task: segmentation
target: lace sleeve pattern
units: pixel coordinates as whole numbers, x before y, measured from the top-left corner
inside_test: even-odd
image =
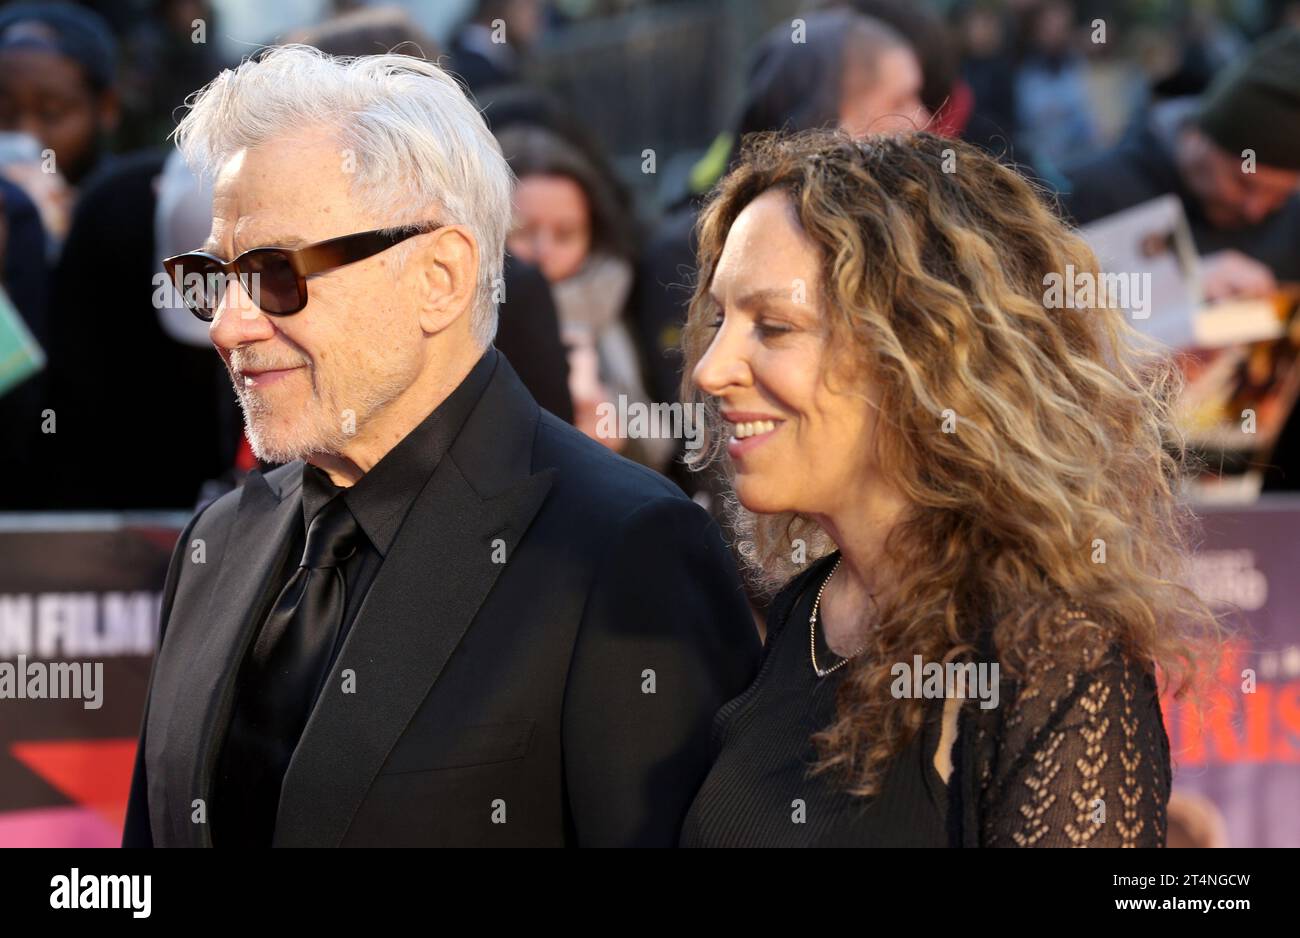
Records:
[[[984,846],[1164,847],[1171,775],[1169,751],[1154,675],[1125,654],[1118,645],[1101,638],[1101,629],[1091,628],[1067,650],[1063,639],[1038,649],[1017,681],[1002,680],[1000,707],[975,714],[964,722],[968,795],[966,843]],[[1084,619],[1082,612],[1070,611],[1065,619]]]

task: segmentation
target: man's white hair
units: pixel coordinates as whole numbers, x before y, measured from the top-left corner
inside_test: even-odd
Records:
[[[351,193],[360,209],[394,227],[429,221],[463,225],[473,233],[480,251],[472,330],[484,348],[494,339],[497,325],[496,285],[501,281],[505,239],[511,223],[514,178],[496,140],[458,83],[445,70],[423,59],[395,54],[339,58],[308,46],[291,44],[272,48],[230,70],[225,70],[191,99],[189,110],[175,132],[179,148],[194,170],[214,176],[224,161],[242,148],[252,148],[296,130],[325,125],[338,136],[341,160],[351,158],[355,174]],[[399,260],[406,258],[405,244],[398,246]]]

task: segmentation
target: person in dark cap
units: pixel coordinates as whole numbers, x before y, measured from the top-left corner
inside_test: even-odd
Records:
[[[108,135],[119,120],[119,102],[115,86],[116,48],[108,26],[98,14],[72,3],[23,3],[0,9],[0,130],[26,133],[54,152],[58,171],[74,187],[89,175],[102,160]]]
[[[1253,55],[1229,70],[1210,88],[1201,105],[1197,120],[1198,129],[1222,155],[1226,153],[1229,171],[1222,187],[1201,176],[1193,175],[1190,180],[1197,190],[1209,218],[1222,227],[1233,228],[1254,224],[1272,215],[1295,196],[1300,178],[1300,28],[1278,32],[1262,42]],[[1247,150],[1253,152],[1257,165],[1253,173],[1241,172],[1241,162]]]
[[[1066,170],[1071,190],[1062,194],[1062,205],[1081,225],[1170,192],[1177,195],[1184,206],[1198,251],[1205,255],[1201,284],[1208,299],[1236,296],[1263,296],[1276,289],[1277,281],[1300,281],[1300,60],[1300,28],[1281,29],[1260,41],[1248,57],[1219,75],[1204,96],[1174,99],[1156,107],[1125,141],[1103,155]],[[1300,411],[1294,409],[1271,452],[1263,486],[1268,491],[1300,489]]]
[[[1174,99],[1157,106],[1115,148],[1065,169],[1069,189],[1061,193],[1063,208],[1081,225],[1172,192],[1182,200],[1199,253],[1207,255],[1203,282],[1207,298],[1263,295],[1275,289],[1277,280],[1300,280],[1300,29],[1291,27],[1262,39],[1248,57],[1220,75],[1204,96]]]

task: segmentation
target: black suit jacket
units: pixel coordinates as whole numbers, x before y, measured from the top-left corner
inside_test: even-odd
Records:
[[[502,355],[486,391],[412,507],[349,632],[285,776],[274,838],[275,845],[667,845],[675,842],[682,819],[708,768],[710,724],[715,711],[752,679],[760,646],[729,553],[707,514],[662,477],[611,453],[538,407]],[[124,845],[210,845],[204,817],[218,748],[229,724],[235,677],[293,526],[301,523],[301,462],[251,477],[191,520],[175,550],[162,601],[160,646],[155,660],[128,807]]]

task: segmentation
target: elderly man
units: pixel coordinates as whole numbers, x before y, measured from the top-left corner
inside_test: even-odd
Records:
[[[186,157],[215,174],[213,224],[207,245],[165,264],[227,364],[244,411],[248,438],[261,459],[285,464],[211,504],[191,521],[175,549],[161,608],[162,637],[151,681],[124,834],[124,845],[669,845],[707,767],[711,718],[753,676],[758,642],[726,547],[705,513],[655,474],[613,455],[538,407],[492,342],[513,181],[497,144],[454,80],[431,63],[399,55],[340,60],[288,45],[222,74],[199,95],[177,132]]]

